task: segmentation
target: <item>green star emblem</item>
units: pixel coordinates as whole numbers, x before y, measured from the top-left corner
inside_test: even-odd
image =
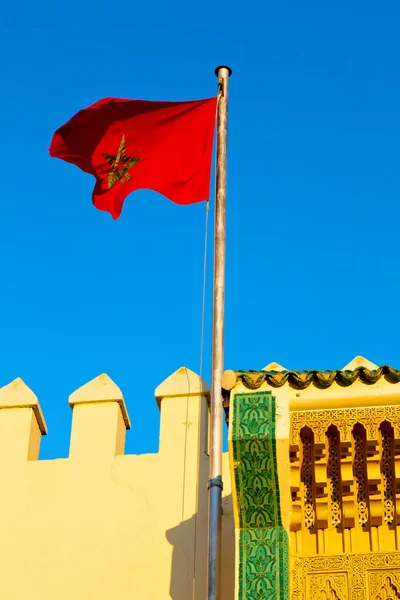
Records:
[[[126,182],[130,180],[129,170],[141,159],[139,158],[126,155],[125,140],[125,136],[123,133],[117,155],[103,154],[104,157],[108,162],[111,168],[110,172],[108,175],[108,189],[110,189],[117,181]]]

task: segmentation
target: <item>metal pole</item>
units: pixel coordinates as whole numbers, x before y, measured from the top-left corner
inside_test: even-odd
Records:
[[[222,495],[223,484],[222,479],[222,452],[223,412],[221,392],[224,357],[224,311],[225,277],[226,233],[226,167],[227,145],[228,79],[231,74],[231,68],[224,66],[220,66],[215,71],[218,78],[219,98],[217,117],[217,154],[216,177],[215,219],[214,240],[214,277],[213,300],[211,399],[211,414],[210,463],[208,488],[209,492],[208,557],[208,600],[220,600],[221,531]]]

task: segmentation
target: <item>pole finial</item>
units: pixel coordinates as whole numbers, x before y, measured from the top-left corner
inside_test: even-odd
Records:
[[[215,75],[218,76],[219,74],[220,69],[225,68],[223,69],[227,69],[228,73],[228,77],[230,77],[232,73],[232,69],[228,66],[224,65],[219,65],[215,70]]]

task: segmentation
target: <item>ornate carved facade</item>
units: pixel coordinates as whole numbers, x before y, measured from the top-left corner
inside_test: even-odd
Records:
[[[312,599],[363,600],[400,600],[400,534],[400,406],[395,404],[376,407],[370,399],[369,406],[361,407],[321,409],[309,410],[291,411],[290,444],[293,512],[290,525],[292,566],[292,598],[298,600]],[[380,402],[378,393],[376,403]]]
[[[251,392],[271,390],[276,395],[277,415],[277,447],[283,448],[286,434],[290,469],[284,468],[285,459],[278,460],[278,467],[283,525],[289,530],[290,578],[289,597],[293,600],[400,600],[400,372],[388,367],[379,368],[359,356],[341,371],[323,372],[290,372],[277,365],[260,372],[236,372],[234,377],[228,372],[226,389]],[[290,494],[290,505],[286,514],[282,499],[284,493]],[[243,590],[240,598],[254,598]],[[229,416],[229,397],[224,401]],[[286,486],[286,474],[290,471],[290,479]]]

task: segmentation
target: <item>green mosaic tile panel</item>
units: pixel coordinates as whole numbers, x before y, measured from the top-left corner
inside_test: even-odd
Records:
[[[286,530],[282,527],[276,527],[241,530],[239,544],[239,600],[261,600],[274,599],[285,600],[289,598],[288,587],[288,542]]]
[[[269,392],[235,395],[231,400],[233,404],[230,440],[236,491],[235,502],[239,518],[239,583],[238,600],[288,600],[288,538],[281,519],[279,485],[277,470],[275,431],[275,397]]]

